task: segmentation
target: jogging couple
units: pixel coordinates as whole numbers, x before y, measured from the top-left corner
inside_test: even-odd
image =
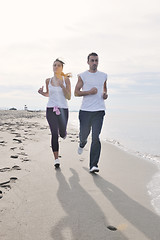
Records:
[[[99,137],[102,128],[103,120],[105,113],[105,104],[104,100],[106,100],[108,96],[107,93],[107,74],[97,70],[98,64],[99,59],[97,53],[90,53],[87,58],[87,62],[89,66],[89,70],[79,74],[78,77],[78,81],[76,85],[74,93],[76,97],[83,97],[81,107],[79,113],[80,129],[79,136],[80,142],[78,148],[78,154],[82,154],[84,148],[87,142],[87,139],[92,129],[92,138],[90,152],[90,173],[99,172],[98,164],[100,156],[101,148],[101,143]],[[58,140],[59,136],[65,139],[68,119],[68,107],[67,100],[71,100],[71,88],[70,79],[71,73],[65,74],[64,75],[63,70],[64,62],[59,59],[56,59],[53,64],[53,68],[54,76],[50,78],[46,79],[46,91],[44,91],[43,87],[38,90],[39,93],[44,96],[49,97],[46,110],[46,116],[51,132],[51,144],[53,153],[55,158],[54,165],[57,169],[60,165],[60,162],[58,158],[59,144]]]

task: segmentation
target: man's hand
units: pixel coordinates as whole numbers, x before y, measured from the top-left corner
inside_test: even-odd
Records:
[[[108,95],[105,91],[103,94],[103,98],[105,101],[108,97]]]
[[[94,87],[93,88],[89,90],[89,95],[93,95],[97,93],[97,89],[98,88]]]

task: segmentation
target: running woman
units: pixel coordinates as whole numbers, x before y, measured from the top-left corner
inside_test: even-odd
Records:
[[[64,62],[58,59],[56,59],[53,63],[53,73],[54,73],[53,77],[49,78],[46,79],[46,91],[44,91],[44,87],[42,86],[38,91],[38,93],[46,97],[49,97],[46,110],[46,117],[50,128],[51,134],[51,145],[54,156],[54,165],[57,169],[60,165],[59,154],[59,136],[65,139],[67,132],[66,133],[69,112],[68,111],[68,107],[67,100],[71,100],[71,86],[69,76],[70,78],[71,74],[64,74],[63,71]]]

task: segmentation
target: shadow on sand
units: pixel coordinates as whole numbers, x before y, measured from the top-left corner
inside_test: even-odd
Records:
[[[160,217],[153,212],[141,205],[139,203],[132,199],[121,190],[114,185],[103,178],[100,175],[92,174],[93,179],[95,184],[109,201],[110,201],[116,210],[129,222],[137,229],[144,234],[147,238],[148,239],[154,240],[158,240],[160,236]],[[87,168],[83,168],[87,171],[88,171]]]
[[[73,240],[103,240],[107,239],[120,240],[128,240],[119,230],[115,231],[110,231],[107,227],[108,225],[107,220],[102,210],[98,205],[94,199],[89,195],[79,183],[79,177],[76,171],[71,168],[72,175],[69,179],[69,182],[67,182],[63,174],[60,170],[56,171],[56,176],[59,183],[59,187],[57,193],[58,198],[61,205],[67,216],[61,218],[61,219],[53,228],[51,234],[52,238],[56,240],[62,240],[66,239]]]

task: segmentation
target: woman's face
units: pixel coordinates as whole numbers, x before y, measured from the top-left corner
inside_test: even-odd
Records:
[[[53,72],[57,74],[60,74],[61,73],[63,68],[62,64],[58,61],[55,61],[53,64]]]

